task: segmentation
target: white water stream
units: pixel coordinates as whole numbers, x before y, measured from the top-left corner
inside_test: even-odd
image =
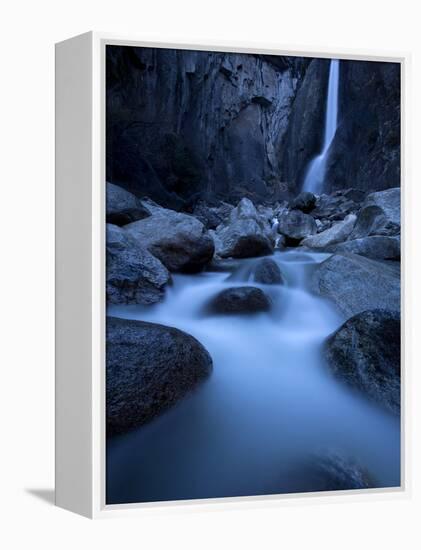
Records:
[[[322,150],[317,156],[312,159],[308,167],[303,186],[303,191],[309,191],[313,193],[319,194],[323,191],[329,148],[335,135],[337,126],[338,106],[339,74],[339,60],[332,59],[330,64],[327,101],[326,106],[325,125],[324,140]]]
[[[273,303],[272,312],[249,316],[214,316],[203,313],[211,297],[227,287],[251,283],[254,260],[239,260],[236,272],[216,272],[193,275],[176,275],[164,301],[154,306],[114,306],[108,311],[110,315],[159,323],[176,327],[196,337],[212,355],[214,367],[209,379],[175,406],[148,424],[109,441],[107,449],[107,503],[116,503],[281,493],[288,490],[288,480],[284,472],[299,459],[319,450],[330,449],[357,460],[370,471],[380,486],[399,486],[400,452],[400,435],[399,420],[358,394],[349,390],[330,375],[323,361],[321,350],[325,338],[341,325],[342,320],[328,301],[309,293],[308,283],[312,270],[326,255],[286,251],[274,255],[287,281],[285,286],[258,285],[268,293]]]

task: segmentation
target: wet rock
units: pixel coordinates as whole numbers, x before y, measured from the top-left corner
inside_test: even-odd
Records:
[[[224,290],[210,301],[209,308],[213,313],[224,314],[245,314],[268,311],[271,307],[270,300],[260,288],[249,286],[234,287]]]
[[[278,232],[286,237],[286,246],[297,246],[304,238],[317,233],[317,226],[313,217],[298,210],[292,210],[290,211],[286,211],[281,214],[279,218]]]
[[[107,303],[112,304],[151,304],[159,301],[164,297],[166,285],[172,280],[167,268],[145,248],[136,241],[128,236],[121,228],[111,224],[107,224],[106,243],[107,266],[106,275],[106,287]]]
[[[198,383],[206,379],[212,370],[212,359],[204,347],[193,337],[175,328],[145,322],[107,317],[107,348],[106,359],[107,393],[106,397],[107,437],[126,432],[149,421],[175,403],[196,387]]]
[[[311,288],[316,293],[331,299],[341,313],[347,318],[369,309],[389,309],[395,311],[400,311],[400,271],[398,262],[377,261],[354,254],[335,254],[317,266],[311,278]]]
[[[369,194],[363,204],[361,211],[359,212],[357,221],[354,229],[349,239],[356,239],[374,235],[393,236],[400,233],[400,188],[393,188],[383,191]]]
[[[228,222],[217,227],[216,231],[212,235],[214,238],[216,253],[222,258],[232,257],[237,258],[242,258],[266,255],[273,253],[274,244],[270,225],[266,218],[259,213],[251,201],[244,197],[231,212]]]
[[[106,190],[106,218],[107,222],[118,226],[122,226],[135,221],[148,217],[149,213],[147,209],[145,209],[140,200],[134,195],[122,188],[107,181]]]
[[[148,207],[152,214],[148,218],[132,223],[124,227],[125,231],[145,247],[171,271],[194,272],[199,271],[211,261],[214,251],[213,239],[207,234],[202,223],[193,216],[154,206]]]
[[[400,407],[400,314],[395,311],[376,309],[362,312],[347,320],[327,341],[325,351],[328,364],[334,374],[348,385],[361,391],[394,413],[399,415]]]
[[[295,465],[288,474],[288,480],[284,492],[318,492],[374,488],[376,484],[368,471],[355,461],[345,458],[337,453],[328,452],[323,454],[318,453],[297,461]]]
[[[305,238],[301,244],[310,248],[317,249],[323,249],[334,244],[345,241],[351,233],[354,227],[356,219],[356,214],[350,214],[342,221],[336,222],[328,229],[313,236]]]
[[[269,258],[266,258],[258,262],[254,270],[254,281],[261,284],[283,284],[284,280],[280,269],[277,263],[273,260]]]
[[[352,253],[378,260],[399,260],[401,255],[400,246],[400,237],[375,236],[363,237],[365,238],[356,239],[335,245],[331,250],[336,253]]]
[[[313,193],[309,192],[303,191],[290,203],[290,208],[299,210],[305,213],[309,213],[315,208],[316,202],[316,197]]]

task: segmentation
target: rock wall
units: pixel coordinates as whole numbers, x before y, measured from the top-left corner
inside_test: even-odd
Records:
[[[308,63],[306,59],[269,56],[109,46],[107,50],[107,178],[139,195],[146,194],[170,207],[178,202],[174,193],[186,200],[198,194],[213,198],[218,197],[235,201],[244,196],[262,200],[279,197],[288,187],[280,179],[279,147],[288,124],[292,102]]]
[[[387,63],[360,61],[341,62],[339,98],[340,97],[338,130],[332,143],[326,181],[328,192],[343,188],[352,187],[366,191],[376,191],[400,186],[400,65],[396,63]]]
[[[309,162],[321,150],[323,141],[327,90],[330,60],[322,59],[312,59],[302,83],[298,90],[292,106],[288,128],[284,135],[279,152],[281,160],[280,166],[282,177],[288,184],[289,189],[296,194],[301,188]]]
[[[107,179],[141,197],[145,195],[170,208],[183,209],[200,199],[211,201],[219,199],[234,203],[246,196],[257,202],[274,202],[299,191],[308,163],[320,148],[323,139],[329,60],[279,56],[107,46]],[[328,190],[351,187],[366,190],[376,190],[399,185],[399,127],[400,121],[399,66],[395,64],[341,61],[339,127],[332,145],[328,169]]]

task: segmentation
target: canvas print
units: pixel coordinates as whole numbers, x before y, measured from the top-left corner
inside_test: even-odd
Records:
[[[108,45],[106,51],[106,504],[117,504],[400,487],[401,344],[400,313],[400,63]]]

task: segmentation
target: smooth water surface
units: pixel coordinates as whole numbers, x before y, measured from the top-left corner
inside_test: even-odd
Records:
[[[322,342],[344,321],[327,301],[308,292],[308,280],[316,263],[325,259],[326,255],[287,251],[273,255],[286,278],[286,286],[259,285],[271,298],[274,307],[270,313],[247,316],[209,315],[206,311],[207,302],[220,291],[230,286],[252,284],[254,259],[233,262],[233,271],[175,276],[164,302],[153,306],[114,306],[109,309],[110,315],[159,323],[176,327],[196,337],[211,354],[214,366],[211,376],[190,395],[147,425],[109,441],[107,451],[107,504],[120,503],[281,493],[288,489],[287,469],[309,454],[329,449],[356,460],[370,471],[379,486],[398,486],[400,482],[400,439],[399,420],[350,390],[330,375],[322,359]]]

